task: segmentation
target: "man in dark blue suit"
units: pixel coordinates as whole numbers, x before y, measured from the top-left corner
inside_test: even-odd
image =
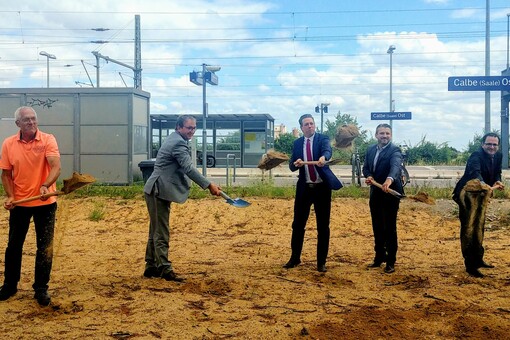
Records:
[[[378,124],[375,135],[378,144],[373,145],[367,149],[363,170],[366,184],[370,185],[370,198],[369,202],[375,243],[375,257],[373,263],[369,265],[369,268],[379,268],[383,262],[386,262],[385,273],[392,273],[395,271],[394,267],[396,260],[396,255],[398,246],[397,233],[397,216],[400,202],[399,198],[387,193],[390,188],[402,194],[403,196],[403,188],[401,180],[401,171],[402,157],[400,149],[391,142],[392,136],[392,129],[390,125],[386,124]],[[372,185],[374,182],[382,184],[382,189]]]
[[[502,154],[499,150],[500,136],[495,133],[486,133],[481,140],[481,147],[476,151],[471,154],[467,162],[464,174],[456,185],[453,194],[453,199],[459,206],[459,217],[461,225],[461,248],[464,259],[466,270],[471,276],[480,277],[484,276],[479,270],[479,268],[493,268],[494,266],[483,261],[484,252],[483,242],[485,219],[485,208],[488,198],[485,192],[464,190],[466,184],[473,179],[477,179],[481,182],[486,184],[493,189],[503,190],[505,185],[501,182],[502,168]]]
[[[285,264],[284,268],[293,268],[300,264],[306,225],[310,212],[311,205],[313,204],[316,216],[318,236],[317,247],[317,271],[322,272],[328,271],[325,266],[329,248],[330,228],[329,229],[330,219],[332,190],[338,190],[343,186],[325,162],[331,158],[332,152],[330,141],[328,136],[315,132],[315,125],[313,116],[309,114],[300,116],[299,123],[304,136],[294,141],[292,156],[289,162],[289,167],[291,171],[299,170],[298,183],[297,181],[294,209],[294,219],[292,225],[291,249],[292,253],[290,260]],[[313,165],[304,162],[316,161]]]

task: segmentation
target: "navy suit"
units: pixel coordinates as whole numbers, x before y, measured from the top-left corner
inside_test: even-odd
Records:
[[[398,198],[386,193],[377,187],[372,185],[370,189],[370,198],[369,202],[375,243],[375,256],[374,263],[386,262],[390,265],[394,265],[398,246],[397,231],[397,216],[400,202]],[[363,169],[363,174],[365,178],[372,177],[377,182],[381,184],[385,182],[388,177],[392,178],[393,182],[389,187],[403,195],[403,188],[401,180],[401,167],[402,157],[400,149],[390,142],[379,154],[375,167],[374,162],[377,150],[377,145],[373,145],[369,147],[366,153]]]
[[[332,190],[337,190],[341,188],[342,184],[327,165],[323,167],[314,166],[322,182],[317,184],[307,183],[305,169],[306,165],[298,168],[293,163],[298,159],[305,160],[303,153],[305,138],[301,137],[294,141],[292,156],[289,162],[289,167],[291,171],[299,170],[298,181],[296,185],[296,192],[294,208],[294,219],[292,225],[292,234],[291,245],[292,253],[291,260],[299,263],[303,245],[306,224],[310,213],[310,209],[313,203],[316,216],[318,236],[317,247],[317,266],[325,265],[329,247],[330,230],[329,226],[330,222],[331,202]],[[332,157],[332,151],[330,141],[328,136],[317,133],[315,133],[313,139],[313,151],[312,149],[313,160],[318,160],[323,155],[327,161]]]

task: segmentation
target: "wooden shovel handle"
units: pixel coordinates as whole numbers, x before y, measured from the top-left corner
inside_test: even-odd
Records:
[[[394,196],[398,198],[403,198],[406,196],[404,196],[398,192],[390,188],[388,188],[388,193],[389,193]],[[372,179],[371,184],[374,185],[382,190],[382,185],[373,180]]]
[[[327,161],[326,160],[325,165],[334,165],[340,162],[340,159],[331,159]],[[319,161],[303,161],[303,164],[308,165],[318,165]]]
[[[11,204],[16,205],[22,203],[24,203],[42,199],[43,198],[48,198],[53,196],[57,196],[65,193],[61,191],[56,191],[54,192],[53,192],[42,195],[35,196],[23,199],[18,200],[11,202]]]

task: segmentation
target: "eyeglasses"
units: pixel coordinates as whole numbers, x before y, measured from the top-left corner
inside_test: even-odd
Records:
[[[36,122],[37,121],[37,117],[24,117],[19,120],[20,121],[24,123],[32,122]]]
[[[183,128],[187,129],[189,131],[194,131],[198,128],[195,126],[183,126]]]
[[[485,146],[496,147],[500,146],[499,145],[494,143],[484,143]]]

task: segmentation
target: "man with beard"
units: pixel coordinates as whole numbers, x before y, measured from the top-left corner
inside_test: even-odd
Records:
[[[377,144],[373,145],[367,149],[363,170],[363,174],[366,179],[365,183],[371,186],[369,204],[371,215],[375,244],[375,256],[372,264],[367,267],[372,268],[376,268],[380,267],[382,263],[386,262],[385,273],[393,273],[395,270],[396,255],[398,246],[397,233],[397,216],[400,202],[398,197],[388,194],[388,190],[392,189],[403,195],[403,187],[400,179],[401,173],[402,156],[399,148],[395,145],[391,143],[392,135],[392,129],[390,125],[386,124],[379,124],[376,129],[375,137],[377,140]],[[382,184],[382,189],[372,185],[374,182]]]

